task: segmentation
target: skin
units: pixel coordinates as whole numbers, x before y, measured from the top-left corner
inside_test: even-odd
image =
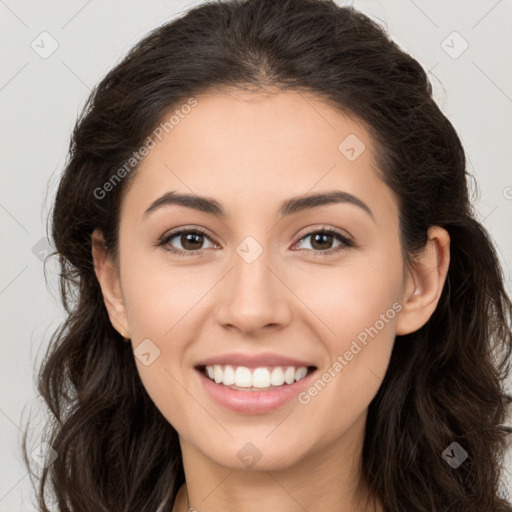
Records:
[[[363,507],[365,495],[356,493],[367,410],[387,370],[395,336],[414,332],[426,323],[436,308],[449,266],[449,235],[443,228],[431,227],[426,248],[410,269],[405,267],[400,250],[397,199],[378,176],[371,138],[362,124],[331,108],[314,95],[292,92],[261,94],[231,90],[197,97],[198,105],[147,155],[124,194],[120,216],[118,261],[106,255],[100,231],[93,232],[93,253],[95,268],[112,324],[137,347],[147,337],[160,349],[160,355],[149,367],[136,360],[141,379],[156,406],[179,433],[186,479],[173,508],[175,512],[187,511],[188,506],[200,511],[251,512],[266,510],[351,511],[382,510]],[[396,302],[402,308],[307,405],[294,400],[274,412],[256,415],[231,412],[214,403],[205,392],[193,367],[201,359],[228,352],[255,353],[270,352],[312,361],[322,375],[364,329],[373,325]],[[355,195],[370,207],[374,218],[359,207],[346,203],[325,205],[279,219],[278,212],[281,202],[293,196],[339,189]],[[226,220],[178,205],[163,206],[144,219],[143,213],[156,198],[171,190],[214,198],[229,212]],[[206,229],[208,237],[199,238],[200,254],[181,257],[155,245],[160,236],[178,227]],[[308,233],[332,227],[353,239],[356,245],[329,255],[321,255],[342,243],[334,237],[330,245],[319,246]],[[356,134],[367,148],[352,162],[337,147],[350,134]],[[235,249],[249,235],[264,248],[260,256],[249,265]],[[248,469],[236,454],[249,441],[262,453],[258,462]],[[185,250],[179,235],[171,241],[174,248]]]

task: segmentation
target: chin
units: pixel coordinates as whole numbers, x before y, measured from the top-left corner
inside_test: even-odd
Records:
[[[245,437],[239,440],[230,440],[227,444],[217,443],[215,451],[211,451],[211,446],[205,447],[205,450],[201,450],[203,454],[215,463],[230,470],[243,471],[278,471],[285,470],[299,463],[307,454],[303,443],[294,443],[288,444],[278,443],[267,440],[265,440],[263,435],[261,443],[254,436],[252,441]]]

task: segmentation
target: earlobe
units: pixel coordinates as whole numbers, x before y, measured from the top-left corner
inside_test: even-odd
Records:
[[[402,335],[417,331],[427,322],[434,312],[440,299],[448,271],[450,258],[450,237],[446,230],[438,226],[432,226],[428,232],[428,241],[421,255],[414,260],[412,268],[408,270],[402,300],[402,308],[396,322],[396,335]]]
[[[96,276],[100,285],[105,306],[109,315],[110,320],[113,326],[125,339],[129,339],[129,332],[126,311],[121,289],[118,269],[107,252],[102,232],[97,229],[91,234],[92,250],[92,255],[94,266]]]

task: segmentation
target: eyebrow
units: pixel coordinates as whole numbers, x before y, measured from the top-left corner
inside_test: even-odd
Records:
[[[283,202],[278,212],[280,217],[286,217],[310,209],[326,205],[344,203],[352,204],[362,209],[374,219],[373,213],[367,204],[352,194],[342,191],[334,190],[332,191],[293,197]],[[156,210],[167,205],[177,205],[193,209],[219,217],[223,218],[227,218],[227,214],[223,207],[215,199],[191,194],[177,193],[174,191],[170,191],[153,201],[143,214],[144,218]]]

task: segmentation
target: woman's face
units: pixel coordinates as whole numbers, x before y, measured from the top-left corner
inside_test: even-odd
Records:
[[[399,243],[398,205],[391,191],[378,177],[371,140],[365,128],[310,95],[288,92],[269,96],[238,91],[199,96],[196,103],[145,157],[122,202],[119,237],[119,293],[108,308],[115,325],[123,325],[131,338],[142,383],[161,413],[178,430],[183,449],[227,468],[281,469],[339,447],[346,458],[361,446],[368,405],[377,392],[387,368],[396,334],[411,330],[404,306],[415,287],[405,271]],[[329,193],[337,200],[302,201],[305,197]],[[188,206],[172,201],[171,194],[190,196]],[[266,389],[273,382],[276,389],[255,391],[243,386]],[[215,374],[212,381],[206,374],[205,364]],[[230,387],[235,377],[238,389]],[[170,236],[181,229],[187,233]]]

